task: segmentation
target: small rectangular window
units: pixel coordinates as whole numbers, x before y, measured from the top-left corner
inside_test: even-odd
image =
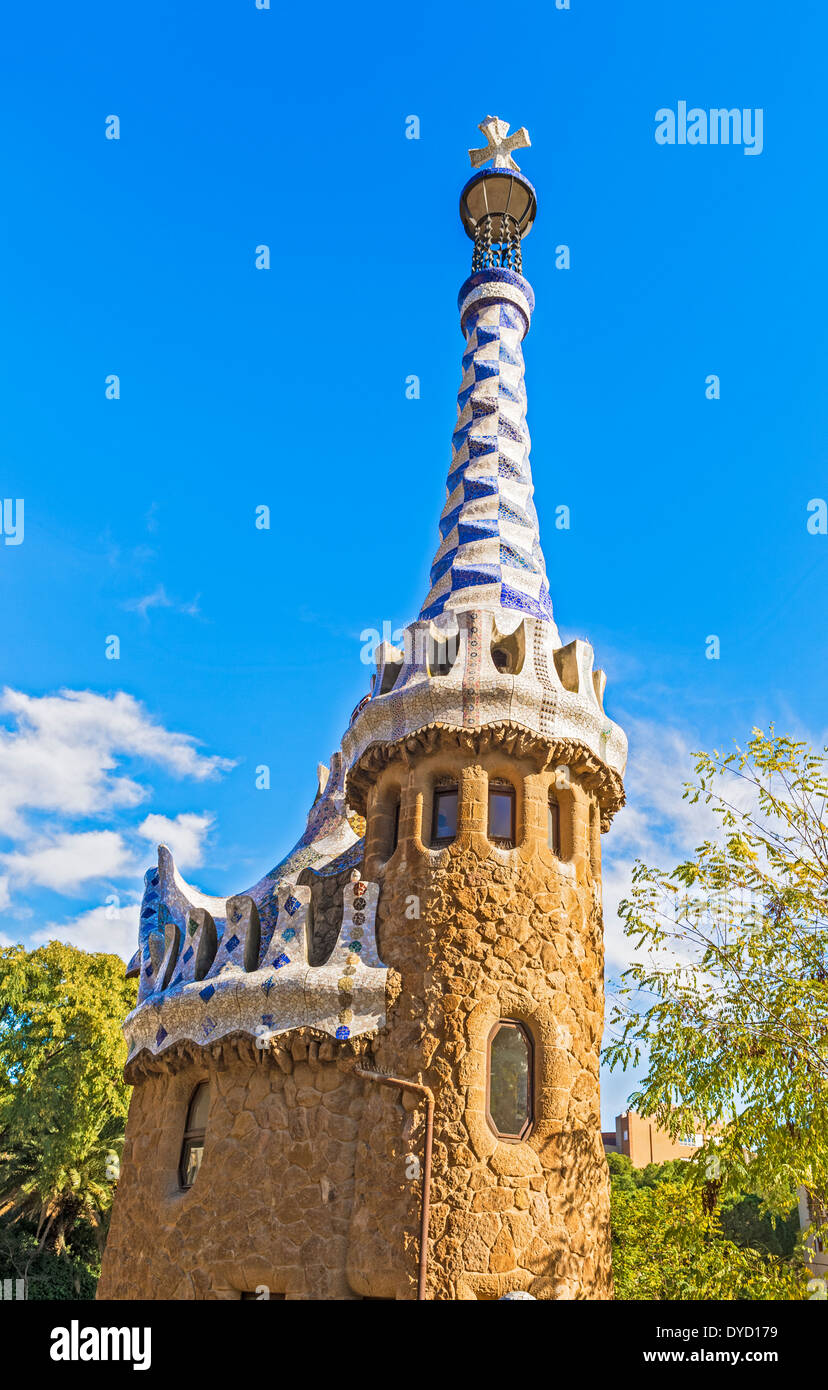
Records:
[[[506,847],[513,847],[515,842],[515,794],[513,788],[490,787],[489,794],[488,837],[493,843]]]
[[[432,830],[432,844],[448,843],[456,837],[457,829],[458,797],[458,787],[442,787],[435,789]]]
[[[399,840],[400,811],[401,809],[400,800],[397,800],[394,810],[394,819],[392,845],[392,852],[397,848]]]
[[[548,805],[548,846],[556,855],[560,856],[560,814],[558,802],[554,798],[550,798]]]

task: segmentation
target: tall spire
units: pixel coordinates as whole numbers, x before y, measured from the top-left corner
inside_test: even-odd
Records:
[[[473,244],[472,271],[459,294],[460,322],[466,338],[446,501],[440,521],[440,542],[431,571],[431,587],[417,620],[405,626],[398,644],[383,640],[375,650],[376,671],[370,692],[355,710],[341,743],[346,772],[346,796],[369,783],[383,759],[409,738],[434,739],[440,730],[454,729],[466,739],[539,741],[566,761],[576,755],[603,768],[602,815],[620,802],[627,738],[603,710],[605,673],[593,669],[594,650],[581,638],[562,645],[553,614],[533,497],[522,348],[534,307],[533,289],[522,274],[522,241],[533,225],[537,205],[535,191],[515,163],[514,152],[530,144],[525,129],[510,135],[507,123],[490,115],[481,125],[488,146],[470,153],[475,171],[461,193],[459,214]]]
[[[445,505],[439,524],[441,539],[431,570],[431,588],[421,611],[421,619],[434,618],[448,609],[511,609],[552,620],[552,606],[540,542],[530,466],[522,341],[529,329],[534,303],[533,291],[521,271],[521,239],[530,230],[536,210],[535,192],[512,158],[513,149],[530,144],[524,128],[508,137],[508,124],[490,115],[480,126],[488,141],[487,149],[469,151],[474,167],[491,158],[495,166],[473,176],[462,191],[460,209],[465,229],[474,242],[473,273],[461,288],[458,300],[462,330],[466,339]]]

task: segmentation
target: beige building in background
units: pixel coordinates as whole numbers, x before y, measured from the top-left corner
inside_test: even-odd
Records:
[[[660,1163],[675,1159],[689,1159],[704,1142],[704,1136],[700,1133],[694,1133],[675,1140],[652,1120],[633,1111],[627,1111],[616,1117],[616,1131],[603,1132],[602,1136],[605,1152],[620,1154],[629,1157],[634,1168],[642,1168],[651,1163]]]

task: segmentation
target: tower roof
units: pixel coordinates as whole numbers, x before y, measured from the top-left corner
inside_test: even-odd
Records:
[[[420,616],[434,618],[447,609],[477,608],[518,610],[548,620],[553,614],[533,495],[522,344],[530,322],[535,297],[526,279],[508,268],[487,268],[472,275],[462,287],[458,302],[466,339],[445,504],[439,525],[441,539],[431,570],[431,587]]]
[[[517,730],[557,745],[567,741],[599,761],[607,777],[602,803],[608,816],[623,796],[620,781],[626,758],[626,737],[603,711],[604,673],[593,670],[593,651],[580,639],[563,646],[556,628],[534,501],[522,346],[534,313],[534,292],[522,273],[522,239],[533,226],[537,205],[535,190],[513,159],[514,151],[531,143],[523,128],[510,136],[508,123],[490,115],[481,125],[488,147],[470,152],[475,173],[462,190],[459,213],[473,245],[472,272],[459,293],[460,326],[465,338],[445,502],[439,524],[440,539],[430,573],[430,587],[417,621],[407,627],[399,647],[385,642],[376,651],[377,669],[370,696],[356,710],[342,744],[348,772],[347,791],[359,799],[360,780],[376,752],[433,726],[467,730]]]
[[[447,610],[476,609],[521,611],[547,621],[553,615],[533,496],[522,343],[529,329],[535,301],[531,287],[522,274],[521,240],[531,228],[537,208],[536,192],[515,163],[513,151],[531,145],[524,127],[508,136],[509,123],[490,115],[479,126],[488,146],[468,151],[474,169],[492,160],[493,167],[474,174],[461,193],[460,212],[465,230],[474,242],[473,273],[461,288],[458,300],[461,328],[466,338],[445,504],[439,525],[441,539],[431,570],[431,587],[419,616],[434,619]]]
[[[514,163],[511,152],[530,143],[522,130],[507,139],[507,124],[491,116],[482,125],[490,150],[476,152],[475,168],[494,157],[496,167],[477,173],[462,191],[461,216],[474,245],[472,270],[459,295],[460,323],[466,339],[440,540],[431,573],[431,586],[418,619],[406,628],[402,645],[381,644],[371,692],[357,707],[330,769],[320,768],[318,791],[303,836],[286,857],[247,892],[226,899],[204,895],[180,878],[168,849],[159,846],[158,866],[147,873],[138,949],[127,971],[139,980],[139,1003],[125,1024],[132,1060],[182,1045],[208,1046],[235,1031],[266,1039],[303,1027],[344,1042],[376,1031],[385,1021],[386,970],[377,954],[374,925],[379,886],[362,881],[363,830],[352,814],[366,808],[371,777],[402,748],[427,750],[448,728],[466,748],[566,762],[594,792],[605,827],[622,801],[627,738],[603,711],[604,673],[593,670],[593,649],[581,639],[562,645],[555,625],[533,498],[522,347],[534,307],[533,291],[522,274],[521,239],[531,229],[536,207],[535,191]],[[324,965],[313,965],[307,949],[312,922],[309,874],[316,880],[344,879],[337,941]]]

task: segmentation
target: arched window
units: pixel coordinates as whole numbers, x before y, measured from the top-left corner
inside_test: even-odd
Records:
[[[197,1086],[191,1098],[187,1113],[186,1126],[182,1145],[179,1172],[180,1186],[185,1189],[192,1187],[198,1174],[203,1157],[206,1127],[210,1100],[208,1082],[203,1082]]]
[[[559,857],[561,852],[560,833],[560,808],[557,799],[550,796],[548,803],[547,830],[548,847]]]
[[[515,790],[510,784],[503,782],[490,782],[489,787],[488,812],[488,838],[495,844],[508,848],[515,847]]]
[[[458,811],[458,788],[456,784],[436,786],[434,791],[431,842],[433,846],[438,847],[449,843],[456,838]]]
[[[487,1115],[491,1127],[500,1138],[511,1140],[522,1140],[529,1132],[533,1123],[534,1095],[534,1049],[531,1037],[524,1025],[517,1021],[505,1019],[497,1024],[490,1035],[488,1052]]]

